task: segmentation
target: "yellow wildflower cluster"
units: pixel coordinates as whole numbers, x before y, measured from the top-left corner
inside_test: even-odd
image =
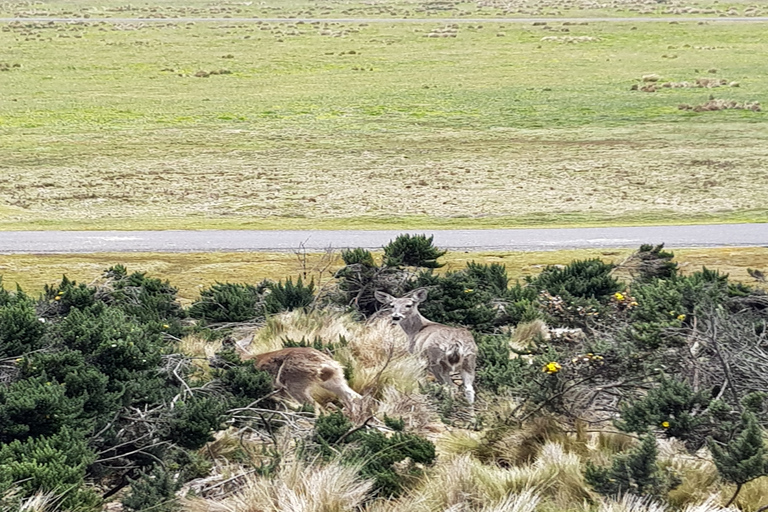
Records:
[[[574,364],[586,363],[590,363],[600,365],[602,365],[604,360],[603,356],[598,355],[591,353],[579,355],[571,359]]]
[[[549,374],[554,374],[558,372],[562,369],[561,365],[557,362],[550,362],[543,367],[542,371]]]
[[[635,299],[627,292],[616,292],[613,297],[619,309],[631,309],[639,305],[638,304]]]
[[[661,424],[662,427],[665,428],[665,429],[670,427],[670,423],[667,421],[663,421]]]

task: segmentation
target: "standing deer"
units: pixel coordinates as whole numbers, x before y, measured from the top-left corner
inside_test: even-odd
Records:
[[[315,402],[310,392],[312,386],[316,385],[331,392],[340,398],[346,406],[350,406],[356,400],[362,397],[350,388],[344,376],[343,367],[339,363],[323,352],[309,347],[300,347],[286,348],[271,352],[253,355],[245,351],[240,345],[236,344],[242,360],[254,360],[256,368],[266,371],[272,376],[275,387],[285,391],[289,396],[302,403],[314,404]]]
[[[453,387],[451,373],[459,369],[464,389],[464,395],[470,404],[474,402],[475,394],[473,386],[476,365],[477,347],[470,331],[465,328],[447,326],[427,319],[418,312],[418,305],[427,299],[427,288],[417,288],[399,299],[380,291],[375,291],[375,298],[383,304],[391,306],[392,310],[391,316],[393,323],[397,324],[406,332],[409,352],[420,354],[427,359],[429,370],[440,383]]]

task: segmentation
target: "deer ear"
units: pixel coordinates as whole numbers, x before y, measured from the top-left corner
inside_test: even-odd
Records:
[[[374,293],[375,299],[384,304],[389,304],[396,299],[392,296],[384,292],[376,290]]]
[[[428,290],[422,287],[411,291],[408,295],[416,301],[420,303],[425,301],[427,298]]]

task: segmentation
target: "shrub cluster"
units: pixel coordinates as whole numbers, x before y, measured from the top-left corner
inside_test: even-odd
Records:
[[[437,273],[444,252],[432,245],[432,237],[403,235],[386,246],[381,264],[371,252],[360,248],[343,251],[344,267],[336,273],[335,287],[317,298],[314,282],[217,283],[202,291],[198,300],[185,310],[176,299],[176,289],[167,282],[116,265],[107,270],[101,283],[89,286],[66,279],[45,288],[39,299],[0,288],[0,497],[15,491],[26,497],[40,490],[57,494],[61,509],[89,511],[100,507],[101,497],[87,483],[101,482],[108,496],[131,484],[123,499],[126,510],[176,510],[175,493],[186,480],[205,474],[208,468],[197,453],[224,424],[246,424],[271,440],[285,422],[272,395],[272,377],[224,349],[205,374],[177,349],[176,341],[190,332],[208,338],[227,336],[229,326],[260,321],[280,312],[331,304],[372,316],[380,307],[372,294],[378,289],[397,296],[425,286],[430,297],[419,309],[430,320],[467,326],[474,332],[478,348],[477,385],[481,404],[514,398],[514,408],[472,418],[475,425],[489,425],[496,438],[543,416],[575,424],[584,417],[596,422],[614,422],[618,429],[640,436],[642,442],[603,465],[588,465],[584,478],[599,494],[632,494],[662,497],[679,482],[658,468],[655,438],[677,438],[693,452],[708,446],[722,479],[737,486],[732,502],[744,484],[768,473],[768,456],[762,434],[768,419],[768,383],[757,369],[764,359],[768,299],[762,290],[733,282],[726,275],[707,269],[684,276],[661,245],[644,245],[626,264],[630,279],[620,280],[615,265],[592,259],[547,268],[522,282],[511,282],[503,265],[470,263],[463,268]],[[433,443],[404,429],[404,421],[384,417],[388,430],[355,426],[339,412],[318,417],[301,453],[305,458],[339,458],[360,468],[360,477],[373,480],[372,498],[404,494],[436,458]],[[425,391],[444,417],[454,416],[461,407],[442,386]],[[343,336],[336,343],[318,339],[283,340],[283,346],[313,347],[331,353],[350,350]],[[277,451],[258,470],[266,474],[279,468],[281,456]]]

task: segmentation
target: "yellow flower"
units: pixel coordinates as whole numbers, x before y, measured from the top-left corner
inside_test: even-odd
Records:
[[[169,325],[167,324],[163,324],[163,326],[161,326],[165,329],[168,329],[169,327]]]
[[[561,365],[557,362],[551,362],[549,363],[543,367],[542,371],[547,373],[550,374],[554,374],[561,370]]]
[[[667,421],[665,421],[661,423],[661,426],[666,429],[670,427],[670,423]]]
[[[677,316],[677,319],[680,321],[684,321],[686,319],[686,315],[685,314],[681,314]]]
[[[617,291],[614,295],[617,301],[623,301],[625,297],[624,296],[622,293],[618,292]]]
[[[60,295],[56,295],[54,299],[55,301],[59,301],[61,298],[61,296]]]
[[[468,288],[464,290],[464,293],[470,293],[474,291],[473,289]]]

